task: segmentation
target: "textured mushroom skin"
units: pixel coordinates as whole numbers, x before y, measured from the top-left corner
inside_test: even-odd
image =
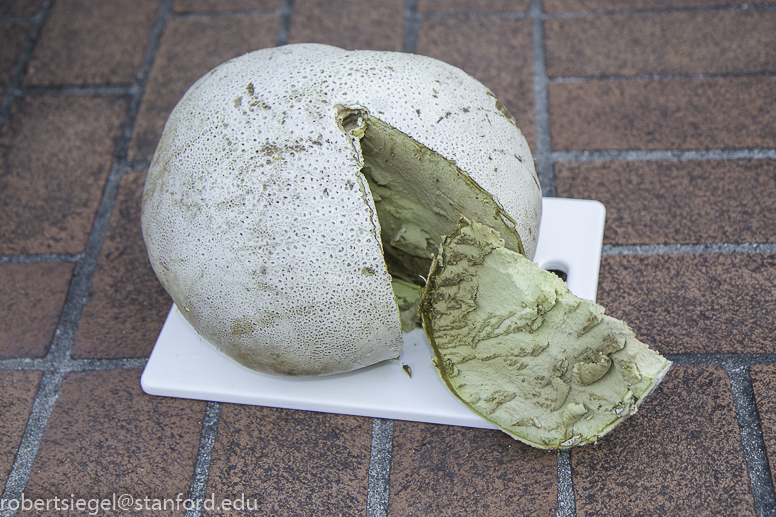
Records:
[[[306,44],[259,50],[222,64],[192,86],[170,115],[147,176],[142,209],[143,234],[153,269],[183,315],[202,336],[247,368],[283,375],[313,375],[343,372],[399,356],[402,344],[399,315],[384,258],[375,203],[361,168],[365,165],[358,134],[348,128],[347,112],[366,112],[448,160],[495,198],[517,233],[527,256],[534,256],[541,206],[541,193],[527,144],[509,114],[484,86],[460,70],[430,58],[399,53],[343,50],[321,45]]]
[[[496,230],[462,218],[454,232],[446,237],[432,265],[421,303],[424,329],[432,346],[437,371],[449,388],[467,406],[515,438],[536,447],[548,449],[564,448],[594,442],[632,414],[665,375],[671,363],[639,341],[625,323],[605,315],[603,307],[572,295],[561,279],[507,248]]]

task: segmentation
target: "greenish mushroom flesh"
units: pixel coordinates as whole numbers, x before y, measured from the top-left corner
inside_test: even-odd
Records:
[[[639,341],[625,323],[605,315],[601,305],[574,296],[560,278],[540,268],[520,254],[506,248],[498,231],[463,217],[453,232],[444,239],[433,262],[420,305],[424,328],[434,353],[434,362],[441,377],[450,390],[468,407],[513,437],[535,447],[546,449],[566,448],[594,442],[636,411],[638,406],[664,377],[671,363]]]

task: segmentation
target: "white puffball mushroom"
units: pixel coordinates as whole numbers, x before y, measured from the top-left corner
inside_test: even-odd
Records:
[[[533,258],[541,212],[541,191],[528,146],[511,115],[486,87],[459,69],[431,58],[405,53],[344,50],[319,44],[299,44],[255,51],[222,64],[197,81],[182,98],[170,116],[148,172],[142,204],[142,230],[153,269],[183,315],[203,337],[242,365],[258,371],[283,375],[315,375],[345,372],[398,356],[402,347],[401,324],[391,279],[421,285],[443,236],[453,231],[461,214],[499,230],[508,248]]]

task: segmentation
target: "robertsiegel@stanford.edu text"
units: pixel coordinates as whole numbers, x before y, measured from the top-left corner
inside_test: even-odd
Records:
[[[114,493],[107,497],[98,497],[90,498],[76,497],[73,493],[66,497],[27,498],[23,492],[20,499],[0,499],[0,510],[9,509],[13,511],[21,510],[26,511],[81,511],[86,512],[90,515],[96,515],[101,511],[146,511],[197,510],[201,509],[218,511],[233,510],[258,510],[258,498],[250,498],[242,494],[238,497],[227,499],[216,500],[215,494],[211,493],[209,497],[201,499],[185,498],[183,493],[177,494],[175,498],[166,498],[134,496],[128,493],[118,494]]]

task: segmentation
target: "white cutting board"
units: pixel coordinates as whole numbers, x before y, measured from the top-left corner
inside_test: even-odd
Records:
[[[259,373],[245,368],[220,352],[198,335],[173,305],[141,377],[143,391],[152,395],[275,407],[484,428],[496,428],[465,407],[444,385],[431,362],[431,350],[423,331],[418,329],[404,335],[404,349],[398,360],[384,362],[349,373],[313,378],[285,378]],[[565,270],[570,291],[582,298],[595,300],[598,281],[605,216],[605,207],[596,201],[544,197],[539,239],[534,260],[541,268]],[[411,378],[404,366],[411,368]]]

